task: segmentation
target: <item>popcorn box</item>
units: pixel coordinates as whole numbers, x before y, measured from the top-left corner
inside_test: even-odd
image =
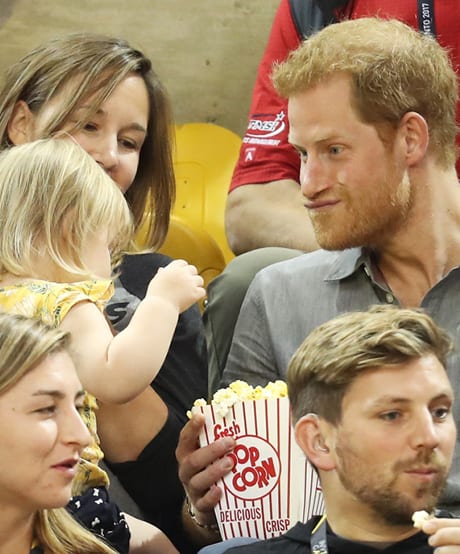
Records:
[[[201,446],[206,445],[224,436],[233,436],[236,440],[236,447],[230,455],[234,463],[233,469],[218,484],[223,490],[222,498],[215,510],[221,536],[225,539],[236,537],[255,537],[263,539],[277,536],[285,532],[298,521],[307,521],[312,515],[324,513],[323,498],[317,474],[295,441],[288,397],[238,401],[231,406],[201,405],[192,408],[205,414],[206,423],[200,438]]]

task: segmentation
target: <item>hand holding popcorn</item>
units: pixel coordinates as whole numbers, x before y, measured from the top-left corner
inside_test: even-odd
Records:
[[[428,519],[423,520],[421,530],[428,535],[428,542],[435,552],[444,552],[452,554],[460,554],[460,519],[456,518],[440,518],[429,515]]]
[[[258,386],[254,387],[243,381],[235,381],[227,387],[216,391],[209,405],[204,399],[197,399],[190,413],[204,413],[206,426],[200,436],[200,445],[209,445],[224,438],[230,438],[235,441],[235,448],[225,456],[231,459],[231,470],[217,482],[223,492],[215,510],[221,536],[225,539],[240,536],[267,538],[277,536],[285,532],[300,519],[305,520],[313,514],[322,513],[324,508],[318,478],[295,441],[291,424],[287,386],[284,381],[271,382],[264,387]]]

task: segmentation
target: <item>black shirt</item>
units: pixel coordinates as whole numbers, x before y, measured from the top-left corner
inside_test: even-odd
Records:
[[[228,549],[224,554],[261,554],[265,553],[280,554],[311,554],[310,541],[312,531],[321,518],[316,515],[305,524],[298,523],[286,533],[277,538],[255,542],[246,545]],[[329,554],[430,554],[434,551],[428,544],[426,534],[420,532],[402,541],[395,543],[384,549],[379,549],[371,546],[346,539],[337,535],[327,525],[327,542]]]

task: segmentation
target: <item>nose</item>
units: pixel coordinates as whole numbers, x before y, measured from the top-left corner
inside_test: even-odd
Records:
[[[318,156],[314,153],[309,153],[308,158],[304,161],[301,162],[300,173],[300,184],[302,195],[309,199],[313,199],[324,190],[328,188],[326,168]]]
[[[91,437],[90,433],[77,408],[71,407],[61,424],[61,436],[64,443],[76,445],[79,449],[82,449],[89,445],[91,441]]]
[[[418,416],[415,421],[414,424],[410,439],[412,448],[417,450],[422,448],[429,449],[435,449],[439,444],[439,436],[437,426],[433,420],[432,414],[431,414],[429,410]]]
[[[109,174],[117,167],[119,161],[118,150],[118,142],[116,138],[108,136],[103,138],[101,136],[98,141],[94,146],[89,153],[98,164]]]

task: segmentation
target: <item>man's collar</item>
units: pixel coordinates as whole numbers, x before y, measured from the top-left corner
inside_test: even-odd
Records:
[[[371,273],[371,261],[368,252],[362,248],[351,248],[337,253],[336,259],[331,265],[330,269],[325,278],[326,281],[331,281],[340,280],[348,277],[357,271],[363,266]]]

